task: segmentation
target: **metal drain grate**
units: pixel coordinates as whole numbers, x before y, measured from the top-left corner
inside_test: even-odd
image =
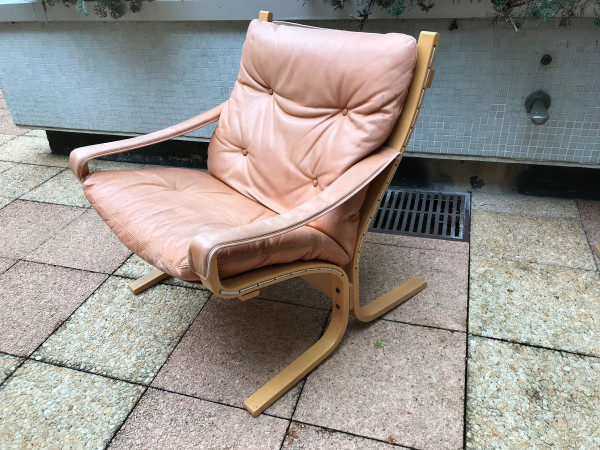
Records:
[[[378,210],[372,223],[370,231],[385,233],[418,236],[454,240],[468,241],[469,235],[470,209],[470,194],[463,193],[428,192],[411,190],[389,189]]]

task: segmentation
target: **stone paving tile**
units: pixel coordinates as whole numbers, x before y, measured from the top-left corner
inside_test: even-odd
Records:
[[[0,137],[3,135],[13,135],[10,137],[14,137],[14,135],[18,135],[23,134],[29,131],[27,128],[18,127],[14,124],[11,116],[1,91],[0,92]],[[1,138],[0,141],[1,144]]]
[[[315,449],[324,450],[388,450],[402,448],[407,448],[382,442],[338,432],[332,431],[317,427],[292,422],[289,429],[284,443],[281,449],[290,450],[311,450]]]
[[[4,382],[17,368],[24,359],[4,354],[0,354],[0,384]],[[0,405],[0,413],[2,407]]]
[[[114,275],[136,279],[143,276],[155,268],[137,255],[133,254],[118,268]],[[187,282],[173,277],[169,277],[160,283],[171,285],[199,289],[207,289],[199,282]]]
[[[243,401],[317,341],[320,336],[328,316],[326,311],[256,299],[243,302],[236,299],[220,299],[213,296],[201,312],[154,381],[153,386],[235,406],[241,406]],[[271,414],[283,417],[290,417],[300,389],[300,383],[267,410]]]
[[[510,448],[600,448],[600,368],[600,360],[592,357],[585,357],[476,337],[469,339],[467,407],[467,447],[475,449]]]
[[[21,163],[38,164],[46,166],[52,166],[64,168],[69,166],[69,157],[62,155],[52,154],[46,137],[24,136],[20,136],[9,141],[0,148],[0,160],[17,162]]]
[[[135,296],[127,288],[130,280],[111,276],[40,348],[33,356],[38,359],[145,384],[150,382],[206,301],[208,294],[202,291],[159,285]]]
[[[0,351],[18,355],[29,356],[105,279],[105,275],[21,261],[0,276],[0,328],[2,335],[0,342]]]
[[[10,258],[20,258],[24,257],[86,210],[63,206],[16,200],[0,210],[0,233],[2,237],[0,241],[0,256]]]
[[[419,248],[429,250],[435,250],[456,253],[469,253],[469,243],[467,242],[428,238],[424,238],[412,236],[399,235],[371,232],[369,232],[365,238],[365,242],[378,243],[378,244],[393,245],[402,247]]]
[[[562,218],[579,218],[579,214],[575,200],[510,194],[498,194],[477,192],[472,195],[471,209],[476,210],[482,210],[496,212],[521,214],[547,217]]]
[[[361,304],[366,304],[413,277],[420,277],[428,282],[428,288],[388,313],[385,318],[405,322],[433,326],[462,331],[466,330],[468,277],[468,253],[453,253],[370,243],[365,243],[361,258],[361,273],[360,288]],[[273,300],[331,310],[331,301],[323,294],[300,279],[295,279],[261,290],[260,297]]]
[[[455,449],[462,448],[463,438],[464,378],[466,337],[464,333],[440,330],[385,321],[377,321],[369,325],[353,322],[337,350],[308,377],[293,418],[302,422],[412,447],[433,449],[448,448]],[[378,349],[375,343],[381,343]]]
[[[477,257],[471,259],[470,289],[469,332],[514,341],[539,345],[552,348],[600,356],[600,278],[596,272],[526,263],[494,260]]]
[[[143,169],[147,165],[141,164],[123,162],[95,159],[89,162],[89,168],[90,172],[100,171],[117,170],[138,170]]]
[[[116,269],[131,255],[131,251],[121,242],[95,211],[87,209],[85,212],[26,257],[29,260],[96,272],[111,273]]]
[[[0,258],[0,273],[2,273],[8,269],[10,267],[17,261],[15,260],[4,258]]]
[[[556,218],[551,219],[519,215],[498,213],[483,211],[473,211],[472,220],[471,245],[471,255],[529,262],[551,265],[557,265],[588,270],[595,270],[590,248],[587,242],[580,220]]]
[[[13,198],[19,197],[55,175],[61,170],[60,168],[25,164],[18,164],[0,174],[0,196],[4,197]]]
[[[117,428],[122,423],[141,395],[144,388],[126,383],[60,367],[28,361],[24,363],[4,385],[0,393],[0,440],[3,448],[75,448],[96,449],[105,447]]]
[[[1,149],[1,145],[15,138],[15,135],[10,134],[2,133],[2,127],[1,123],[2,119],[2,114],[0,110],[0,147]]]
[[[83,194],[83,190],[81,184],[70,170],[65,170],[22,196],[23,199],[81,207],[85,207],[90,208],[91,206]]]
[[[591,245],[596,245],[600,244],[600,202],[588,201],[578,201],[580,211],[583,224],[588,240]],[[597,265],[597,269],[600,270],[600,257],[594,252],[594,256]]]
[[[0,172],[3,172],[15,166],[17,163],[10,162],[0,161]]]
[[[33,129],[31,130],[26,132],[25,135],[25,136],[42,138],[47,138],[46,131],[42,129]]]
[[[254,418],[244,410],[234,408],[180,395],[157,390],[150,388],[139,403],[109,447],[110,450],[138,448],[148,450],[162,450],[167,448],[186,449],[212,448],[217,449],[279,449],[289,421],[264,415]]]

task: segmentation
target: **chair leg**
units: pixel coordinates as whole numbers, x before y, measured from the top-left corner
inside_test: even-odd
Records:
[[[130,283],[128,287],[135,296],[156,284],[164,279],[169,277],[169,275],[163,272],[158,269],[153,269],[153,270],[136,280]]]
[[[331,319],[328,327],[323,336],[311,347],[282,371],[244,401],[243,406],[255,417],[276,401],[327,357],[337,347],[345,332],[348,322],[350,299],[349,286],[347,277],[339,278],[335,276],[334,286],[336,290],[335,295],[332,299],[333,303]]]
[[[407,300],[422,291],[428,285],[425,281],[419,278],[414,278],[407,281],[401,285],[381,296],[364,306],[360,306],[360,299],[358,291],[358,282],[352,286],[353,291],[352,312],[357,319],[363,322],[369,322],[379,317]]]

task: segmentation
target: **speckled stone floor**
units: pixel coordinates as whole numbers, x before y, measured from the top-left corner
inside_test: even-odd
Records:
[[[244,302],[217,299],[199,284],[168,279],[136,297],[127,290],[127,283],[151,269],[113,237],[88,204],[64,157],[51,155],[43,134],[4,124],[0,132],[0,448],[68,448],[155,449],[174,448],[357,449],[412,448],[429,449],[550,447],[600,448],[600,263],[592,257],[591,243],[600,243],[600,203],[474,193],[471,243],[370,234],[362,256],[361,298],[371,299],[414,276],[426,278],[429,288],[379,320],[367,325],[351,320],[346,336],[332,356],[255,420],[240,406],[243,400],[320,337],[329,318],[329,302],[317,291],[297,279],[263,290],[259,298]],[[94,170],[138,168],[128,164],[97,162]]]

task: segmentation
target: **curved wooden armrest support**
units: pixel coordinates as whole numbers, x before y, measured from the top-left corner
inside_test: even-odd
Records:
[[[210,278],[215,276],[212,262],[220,249],[258,241],[277,236],[301,227],[317,219],[351,198],[365,187],[399,156],[396,150],[388,147],[384,147],[353,166],[321,193],[305,203],[287,212],[265,220],[255,222],[233,229],[222,231],[208,232],[197,235],[192,241],[189,248],[188,262],[192,270],[201,277],[203,283]]]
[[[103,156],[120,153],[165,141],[188,133],[212,123],[218,120],[226,102],[224,102],[216,107],[197,116],[175,125],[152,133],[122,140],[99,144],[78,148],[72,151],[70,155],[70,165],[73,172],[78,179],[82,180],[89,174],[88,163],[91,160]]]

